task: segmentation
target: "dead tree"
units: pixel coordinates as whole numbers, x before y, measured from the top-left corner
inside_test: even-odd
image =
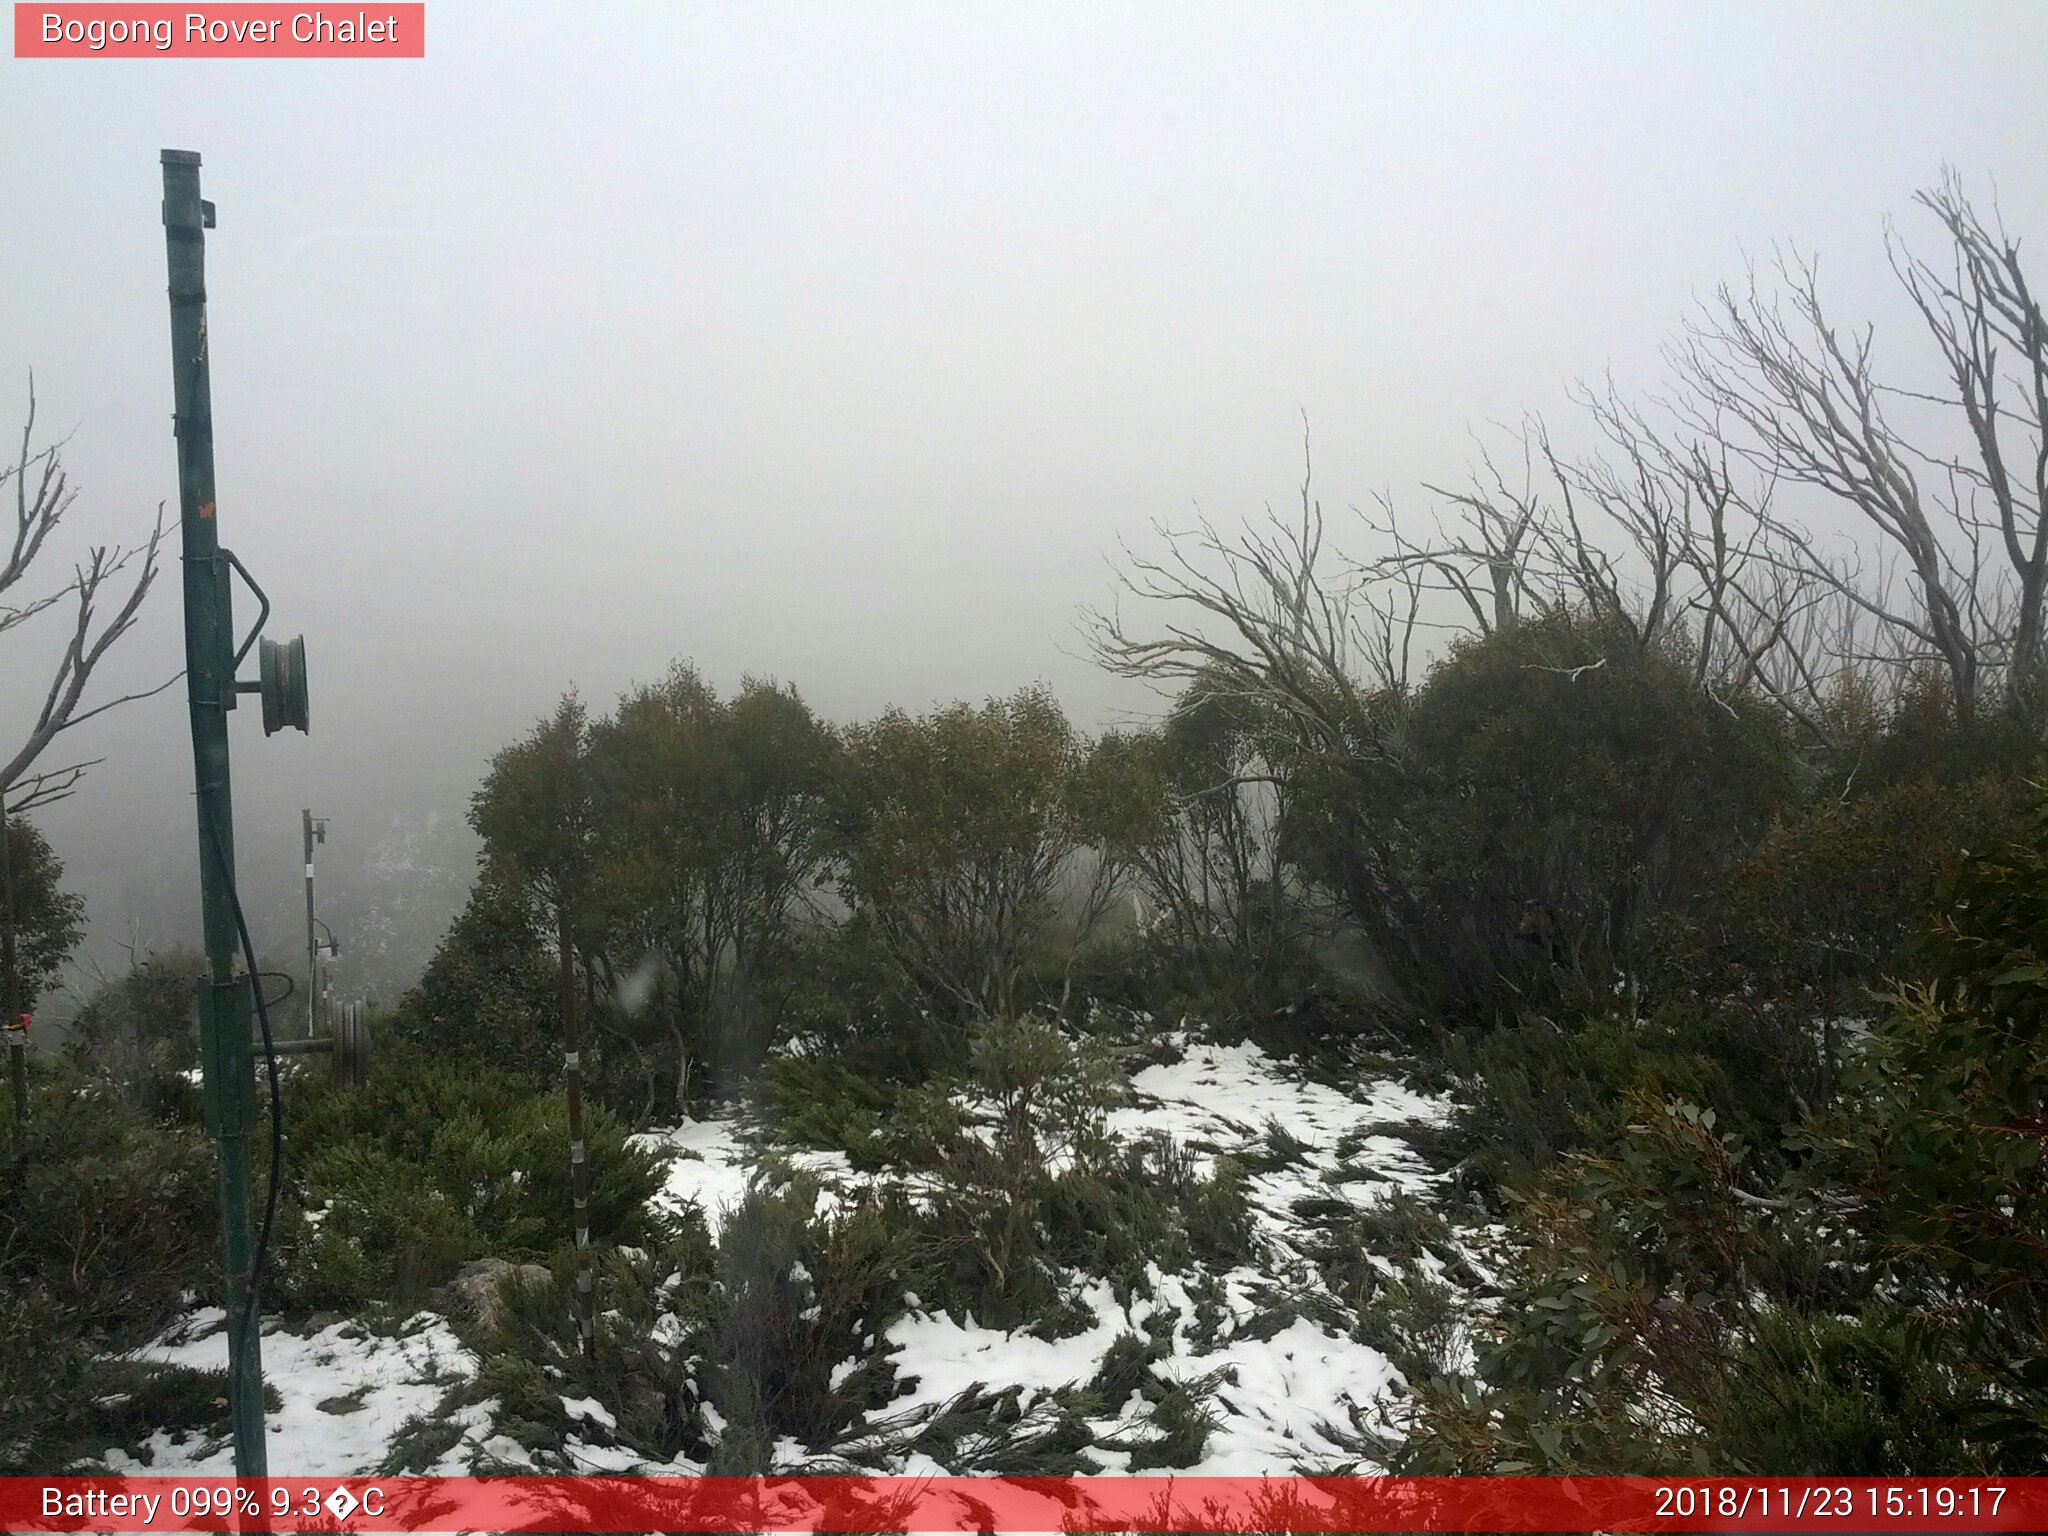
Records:
[[[2044,593],[2048,594],[2048,400],[2048,325],[2021,266],[2017,241],[1982,221],[1951,171],[1937,188],[1922,192],[1916,200],[1938,218],[1950,239],[1952,261],[1946,274],[1887,239],[1894,266],[1942,354],[1954,395],[1970,430],[1975,459],[1947,458],[1940,463],[1992,503],[1989,518],[1967,510],[1967,533],[1973,545],[1986,533],[2009,565],[2009,600],[1989,627],[1999,636],[2014,693],[2032,703],[2042,659]],[[1973,588],[1970,606],[1981,623],[1984,594]],[[2011,364],[2001,368],[2001,348]]]
[[[1166,549],[1162,557],[1143,557],[1124,547],[1118,595],[1176,615],[1141,633],[1128,626],[1119,605],[1088,615],[1092,650],[1109,671],[1179,690],[1198,682],[1210,697],[1240,696],[1268,707],[1306,739],[1334,749],[1358,750],[1360,726],[1384,715],[1386,702],[1408,692],[1424,582],[1419,565],[1392,569],[1390,600],[1388,568],[1349,561],[1326,547],[1324,510],[1314,495],[1312,462],[1306,462],[1298,517],[1284,520],[1269,508],[1266,523],[1227,537],[1204,517],[1192,530],[1156,529]]]
[[[1423,559],[1361,561],[1340,555],[1326,543],[1326,523],[1307,464],[1297,516],[1283,518],[1269,508],[1267,522],[1230,537],[1205,519],[1191,531],[1160,530],[1166,553],[1145,558],[1125,549],[1119,596],[1136,600],[1158,621],[1142,630],[1129,626],[1119,608],[1091,615],[1094,655],[1111,672],[1216,700],[1242,699],[1268,722],[1287,769],[1346,786],[1316,797],[1336,821],[1315,840],[1322,865],[1317,876],[1370,931],[1406,932],[1416,927],[1410,893],[1395,872],[1402,855],[1399,825],[1383,813],[1410,773],[1404,735],[1424,602],[1444,578]],[[1272,783],[1281,769],[1262,761],[1247,775],[1204,787],[1218,796]]]
[[[1426,486],[1455,510],[1457,521],[1449,529],[1439,517],[1433,540],[1419,540],[1392,525],[1376,525],[1394,549],[1378,568],[1425,570],[1437,588],[1459,599],[1480,635],[1504,629],[1530,610],[1568,610],[1611,621],[1644,650],[1684,631],[1699,632],[1708,589],[1716,584],[1723,593],[1737,580],[1743,552],[1725,540],[1716,557],[1702,560],[1701,535],[1711,523],[1708,491],[1683,455],[1652,429],[1640,410],[1623,403],[1611,384],[1600,394],[1582,388],[1576,398],[1607,441],[1607,453],[1573,457],[1557,447],[1547,423],[1533,414],[1507,435],[1523,464],[1518,484],[1505,473],[1492,447],[1482,441],[1467,487]],[[1724,486],[1718,510],[1726,514],[1729,498]]]
[[[1522,488],[1513,489],[1484,442],[1478,446],[1478,463],[1468,488],[1425,487],[1455,508],[1460,522],[1451,530],[1438,517],[1433,540],[1420,540],[1404,532],[1384,500],[1385,521],[1367,520],[1392,548],[1378,565],[1383,572],[1425,572],[1427,580],[1462,603],[1478,633],[1489,634],[1511,627],[1538,595],[1531,589],[1529,563],[1543,507],[1533,488],[1533,460],[1524,434]]]
[[[1566,465],[1549,455],[1568,505],[1574,493],[1601,514],[1607,539],[1585,552],[1587,524],[1568,512],[1568,554],[1552,558],[1577,576],[1575,600],[1614,616],[1644,646],[1668,642],[1690,651],[1694,682],[1723,702],[1739,692],[1768,698],[1817,745],[1837,746],[1830,705],[1846,675],[1862,665],[1861,612],[1796,555],[1797,543],[1774,513],[1777,480],[1731,451],[1723,435],[1691,432],[1679,421],[1655,421],[1641,406],[1624,400],[1610,380],[1599,392],[1581,386],[1575,397],[1601,434],[1605,450]]]
[[[1696,415],[1651,410],[1624,398],[1611,380],[1573,390],[1573,400],[1595,435],[1590,450],[1568,454],[1535,415],[1507,435],[1523,463],[1518,480],[1501,472],[1504,457],[1482,443],[1478,468],[1465,489],[1430,487],[1456,510],[1457,522],[1427,543],[1392,531],[1393,552],[1382,564],[1429,571],[1435,586],[1460,600],[1478,633],[1491,633],[1530,610],[1570,611],[1609,623],[1640,652],[1659,647],[1687,656],[1695,683],[1728,708],[1741,693],[1773,701],[1815,747],[1839,747],[1835,701],[1850,675],[1901,667],[1898,648],[1845,589],[1885,590],[1855,559],[1839,560],[1826,575],[1812,563],[1810,537],[1777,512],[1778,477],[1731,446],[1728,432],[1703,430]]]
[[[146,542],[137,548],[92,546],[67,582],[26,597],[14,595],[77,499],[61,461],[62,442],[35,449],[36,399],[31,378],[27,413],[18,452],[11,463],[0,463],[0,498],[11,489],[16,524],[0,565],[0,636],[52,610],[70,610],[71,624],[41,703],[24,737],[0,764],[0,1017],[11,1022],[22,1012],[16,965],[15,899],[6,832],[9,818],[67,797],[98,759],[77,759],[51,767],[39,767],[45,753],[63,734],[112,709],[162,691],[176,676],[153,688],[87,705],[92,676],[111,649],[132,627],[157,573],[163,528],[162,509]]]
[[[1867,620],[1881,654],[1940,666],[1959,709],[1967,714],[1992,697],[2029,710],[2039,703],[2044,598],[2048,598],[2048,329],[2020,262],[2017,242],[1980,216],[1952,173],[1917,201],[1939,219],[1949,244],[1941,265],[1912,254],[1888,233],[1892,264],[1935,344],[1948,378],[1938,391],[1887,384],[1877,376],[1874,329],[1843,331],[1823,308],[1816,263],[1790,254],[1775,261],[1778,292],[1768,292],[1753,269],[1742,289],[1724,287],[1687,328],[1673,355],[1683,386],[1680,407],[1699,432],[1786,482],[1813,488],[1854,510],[1875,536],[1884,580],[1821,546],[1810,531],[1778,519],[1773,528],[1793,568],[1836,594]],[[1914,443],[1893,418],[1909,402],[1933,406],[1963,428],[1953,451]]]

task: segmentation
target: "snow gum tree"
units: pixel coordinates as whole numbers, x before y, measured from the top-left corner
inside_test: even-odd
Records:
[[[1188,979],[1204,989],[1238,984],[1255,992],[1274,981],[1305,930],[1301,885],[1289,863],[1292,762],[1285,730],[1262,701],[1234,692],[1222,680],[1198,678],[1187,686],[1158,730],[1105,737],[1096,752],[1119,760],[1108,776],[1122,785],[1127,812],[1110,827],[1110,836],[1128,839],[1122,852],[1149,931],[1171,950]]]
[[[978,707],[961,704],[920,718],[896,710],[844,732],[844,763],[832,797],[828,832],[835,882],[858,924],[931,1004],[965,1017],[1008,1015],[1017,1009],[1023,977],[1055,929],[1062,880],[1094,845],[1082,795],[1087,749],[1048,692],[1035,689]],[[1089,882],[1081,927],[1090,926],[1106,900],[1111,871],[1103,867]]]
[[[83,934],[84,900],[60,889],[63,864],[34,825],[19,820],[6,823],[7,866],[11,874],[7,917],[13,942],[11,961],[14,1002],[24,1011],[32,1010]]]
[[[552,916],[556,938],[560,1019],[563,1035],[572,1196],[577,1248],[579,1329],[586,1354],[593,1347],[595,1307],[589,1238],[588,1171],[584,1129],[580,1012],[577,991],[578,920],[590,905],[596,836],[587,753],[588,723],[583,705],[571,695],[523,741],[501,751],[473,801],[471,818],[491,860],[529,893],[529,899]]]
[[[633,691],[591,733],[591,760],[598,825],[598,874],[593,897],[606,937],[592,961],[616,1007],[603,1026],[640,1058],[654,1106],[686,1112],[711,1078],[737,1079],[759,1062],[774,1030],[772,991],[821,876],[821,803],[834,758],[833,740],[794,690],[750,679],[731,700],[720,700],[694,669],[679,665],[659,684]]]

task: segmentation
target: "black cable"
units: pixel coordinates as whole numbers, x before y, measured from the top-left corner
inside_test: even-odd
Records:
[[[281,1179],[284,1140],[280,1078],[273,1037],[251,936],[239,899],[232,867],[216,829],[209,822],[208,831],[244,954],[266,1057],[271,1111],[271,1164],[264,1212],[246,1291],[242,1315],[236,1331],[238,1347],[246,1346],[259,1299],[260,1281],[266,1264]]]

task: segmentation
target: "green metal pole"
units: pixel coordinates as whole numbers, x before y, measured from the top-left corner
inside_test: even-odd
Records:
[[[216,514],[204,271],[204,231],[213,224],[213,207],[200,199],[199,154],[165,149],[162,160],[180,495],[187,676],[195,771],[204,935],[210,973],[200,986],[199,1017],[205,1102],[219,1150],[219,1187],[225,1256],[230,1408],[237,1476],[260,1477],[267,1471],[259,1328],[254,1317],[243,1327],[253,1263],[251,1137],[256,1117],[251,1048],[249,979],[237,973],[236,928],[233,904],[233,840],[227,713],[236,703],[228,570],[221,553]]]

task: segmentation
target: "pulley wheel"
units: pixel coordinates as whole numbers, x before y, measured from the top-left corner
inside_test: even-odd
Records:
[[[335,1036],[332,1058],[335,1082],[347,1086],[361,1086],[366,1078],[369,1050],[368,1010],[365,1004],[358,1002],[346,1005],[335,1016]]]

